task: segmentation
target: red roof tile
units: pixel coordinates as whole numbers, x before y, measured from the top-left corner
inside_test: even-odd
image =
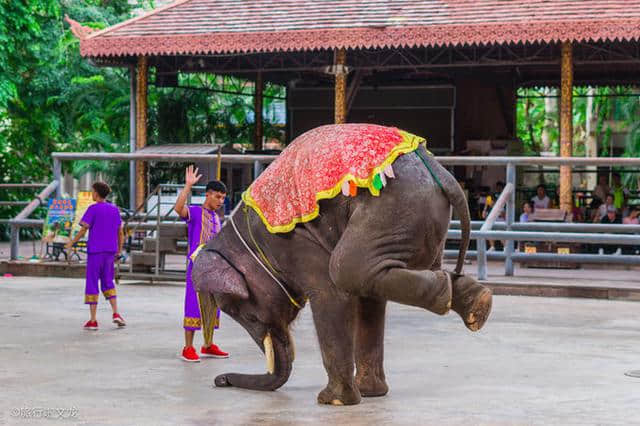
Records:
[[[533,42],[621,40],[640,40],[640,0],[327,0],[180,0],[142,16],[86,36],[81,41],[81,53],[86,56],[213,54],[347,48],[411,47]]]

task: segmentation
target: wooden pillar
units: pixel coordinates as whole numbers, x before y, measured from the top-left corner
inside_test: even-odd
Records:
[[[339,49],[335,51],[334,67],[335,79],[335,99],[334,120],[335,124],[341,124],[346,122],[346,88],[347,74],[345,66],[346,62],[346,49]]]
[[[138,59],[136,78],[136,149],[138,150],[145,147],[147,143],[147,117],[148,101],[147,97],[148,75],[148,58],[141,55]],[[136,161],[136,206],[139,207],[143,204],[147,194],[146,187],[147,163],[143,161]]]
[[[258,72],[256,76],[254,94],[254,109],[255,121],[254,146],[254,150],[260,150],[264,147],[262,146],[263,132],[263,80],[262,73]]]
[[[561,49],[561,83],[560,106],[560,151],[561,157],[572,157],[572,139],[573,135],[572,116],[573,67],[572,46],[570,42],[563,42]],[[568,165],[564,166],[560,166],[560,208],[567,212],[572,211],[572,167]]]

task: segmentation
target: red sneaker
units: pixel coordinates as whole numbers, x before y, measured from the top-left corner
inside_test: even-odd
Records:
[[[228,358],[229,354],[221,350],[220,350],[218,346],[214,344],[212,344],[208,347],[204,346],[202,346],[201,351],[201,357],[206,358],[204,357],[219,358]]]
[[[85,322],[84,329],[87,330],[98,330],[98,325],[97,321],[90,321],[92,320]]]
[[[184,347],[182,353],[181,358],[183,361],[190,362],[200,362],[200,359],[193,346],[188,346],[190,347]]]
[[[126,326],[126,324],[123,318],[118,313],[114,313],[112,317],[112,322],[116,324],[117,324],[118,327],[122,327]]]

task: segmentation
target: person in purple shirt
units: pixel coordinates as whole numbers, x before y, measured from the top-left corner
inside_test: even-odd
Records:
[[[83,327],[88,330],[98,330],[96,315],[99,292],[98,281],[104,297],[110,302],[113,311],[112,320],[118,327],[123,327],[127,324],[118,312],[114,279],[114,261],[118,261],[124,240],[120,212],[118,208],[105,200],[111,191],[109,185],[103,182],[95,182],[92,186],[92,197],[95,203],[88,207],[80,222],[81,229],[72,240],[67,243],[65,247],[70,248],[80,240],[90,230],[87,245],[87,258],[85,296],[85,304],[89,304],[90,312],[90,319]]]
[[[202,325],[207,325],[208,318],[201,318],[201,308],[198,296],[194,288],[191,274],[192,266],[191,256],[198,247],[213,238],[221,229],[221,222],[216,212],[223,205],[227,191],[226,187],[221,181],[211,181],[206,186],[205,201],[201,206],[193,205],[187,207],[186,202],[191,192],[192,186],[196,184],[202,176],[198,174],[198,169],[190,166],[186,169],[185,178],[185,186],[178,196],[175,205],[175,210],[179,216],[185,220],[188,226],[188,262],[186,274],[186,280],[183,327],[185,331],[185,345],[182,351],[181,359],[188,362],[199,362],[200,358],[193,346],[194,335],[196,330],[200,330]],[[229,354],[221,350],[212,341],[213,329],[208,333],[202,333],[205,341],[200,353],[202,357],[227,358]],[[217,324],[219,317],[219,310],[214,306],[216,317],[213,321]]]

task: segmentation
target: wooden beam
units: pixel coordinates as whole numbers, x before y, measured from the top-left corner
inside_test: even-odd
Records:
[[[572,157],[572,142],[573,132],[572,119],[573,65],[572,46],[570,42],[563,42],[561,49],[561,82],[560,105],[560,151],[561,157]],[[560,166],[560,208],[568,213],[572,211],[572,170],[570,165],[565,166]]]
[[[262,150],[263,128],[263,77],[262,72],[257,72],[256,76],[254,94],[254,107],[255,125],[254,140],[253,149],[257,151]]]
[[[136,149],[140,149],[145,147],[147,143],[147,118],[148,100],[147,96],[148,78],[148,58],[141,55],[138,59],[136,77]],[[142,161],[136,161],[136,206],[139,207],[143,204],[147,194],[147,163]]]
[[[334,67],[335,79],[335,96],[334,119],[335,124],[341,124],[346,122],[346,85],[347,73],[345,68],[346,60],[346,49],[339,49],[335,51]]]

